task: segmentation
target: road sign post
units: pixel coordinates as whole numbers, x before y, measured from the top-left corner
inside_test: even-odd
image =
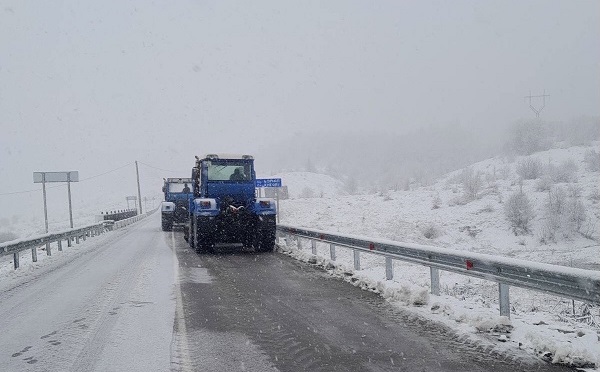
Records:
[[[259,191],[259,198],[261,195],[261,188],[276,188],[277,215],[277,223],[279,223],[279,217],[280,213],[279,212],[280,208],[279,203],[279,189],[282,185],[282,181],[281,178],[273,178],[269,179],[255,179],[255,186]]]
[[[79,182],[79,176],[78,171],[70,171],[66,172],[33,172],[33,179],[34,183],[42,183],[44,208],[45,226],[45,232],[48,233],[49,231],[47,208],[46,183],[49,182],[66,182],[68,187],[68,198],[70,222],[70,227],[73,228],[72,206],[71,199],[71,195],[70,182]],[[46,243],[47,255],[51,255],[50,246]]]
[[[280,221],[279,206],[280,206],[279,199],[279,191],[280,187],[276,188],[276,194],[277,212],[277,222],[279,225]]]
[[[137,196],[127,196],[126,198],[128,210],[130,207],[129,201],[132,200],[134,203],[134,207],[135,205],[137,209]]]
[[[71,172],[68,172],[67,175],[68,198],[69,207],[70,227],[72,228],[74,227],[73,220],[72,210],[71,193],[70,182],[71,184]]]

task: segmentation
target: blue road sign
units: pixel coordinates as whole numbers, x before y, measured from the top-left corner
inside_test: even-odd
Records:
[[[281,187],[282,183],[281,178],[274,178],[272,179],[256,179],[255,181],[255,185],[257,188],[270,187]]]

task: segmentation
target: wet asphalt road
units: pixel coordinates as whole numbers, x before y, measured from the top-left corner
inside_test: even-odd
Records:
[[[180,232],[173,232],[167,238],[178,259],[179,281],[175,349],[178,356],[174,370],[189,371],[201,370],[210,371],[436,371],[571,371],[571,369],[549,365],[528,355],[507,355],[467,342],[442,325],[433,324],[410,313],[393,307],[376,294],[364,291],[338,279],[329,276],[321,270],[278,253],[258,254],[229,249],[212,254],[197,254],[187,246]]]

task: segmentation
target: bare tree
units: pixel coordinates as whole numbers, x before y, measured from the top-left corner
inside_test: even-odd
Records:
[[[524,192],[516,192],[508,198],[504,206],[505,210],[505,214],[513,229],[515,235],[530,233],[530,223],[535,216],[530,200]]]

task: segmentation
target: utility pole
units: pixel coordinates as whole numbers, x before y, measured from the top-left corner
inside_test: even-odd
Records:
[[[542,95],[532,96],[531,94],[531,90],[529,96],[525,96],[524,98],[529,100],[529,106],[532,111],[536,114],[536,118],[539,118],[540,112],[544,109],[546,97],[549,97],[544,90],[544,92]],[[532,102],[532,98],[542,98],[542,104],[540,108],[539,109],[533,106]]]
[[[137,184],[138,193],[139,209],[139,214],[141,214],[143,213],[142,208],[142,204],[140,187],[139,174],[138,163],[139,162],[135,161],[136,168]]]

